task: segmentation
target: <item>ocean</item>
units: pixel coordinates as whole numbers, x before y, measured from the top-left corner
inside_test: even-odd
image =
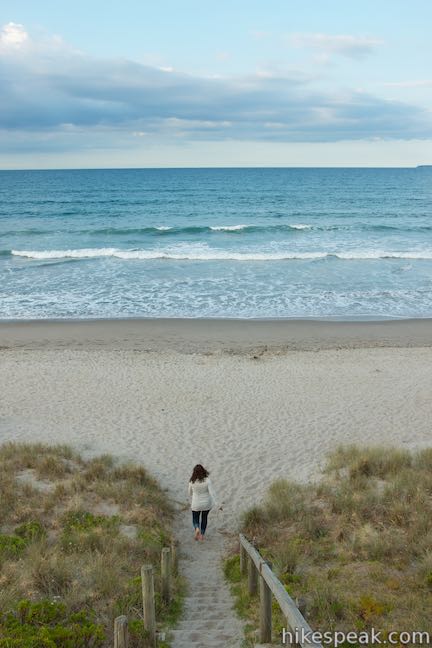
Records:
[[[402,169],[339,169],[253,168],[249,169],[176,169],[0,171],[0,319],[160,317],[222,317],[237,318],[332,317],[337,318],[432,317],[432,168]]]

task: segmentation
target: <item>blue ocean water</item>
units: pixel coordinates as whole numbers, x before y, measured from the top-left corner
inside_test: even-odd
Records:
[[[0,171],[0,318],[175,317],[417,317],[432,316],[432,168],[414,169],[163,169],[47,171]]]

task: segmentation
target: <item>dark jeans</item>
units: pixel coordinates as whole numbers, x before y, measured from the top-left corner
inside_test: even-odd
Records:
[[[193,527],[196,529],[200,529],[201,534],[204,535],[207,527],[207,521],[209,510],[203,511],[192,511],[192,515]]]

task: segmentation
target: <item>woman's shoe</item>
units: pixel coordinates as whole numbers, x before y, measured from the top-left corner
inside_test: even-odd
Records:
[[[199,528],[195,528],[194,537],[195,541],[199,540],[201,535],[200,532]]]

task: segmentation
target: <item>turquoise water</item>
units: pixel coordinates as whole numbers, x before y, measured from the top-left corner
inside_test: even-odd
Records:
[[[169,317],[417,317],[432,316],[432,169],[175,169],[52,171],[0,171],[0,318]]]

